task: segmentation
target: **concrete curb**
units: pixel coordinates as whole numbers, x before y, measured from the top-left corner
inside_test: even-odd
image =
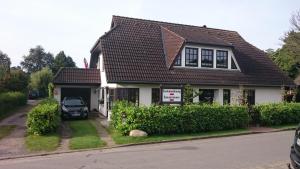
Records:
[[[189,141],[196,140],[208,139],[215,138],[232,137],[246,135],[261,134],[268,133],[272,133],[285,131],[294,130],[297,128],[295,127],[290,127],[292,128],[279,129],[275,129],[272,131],[263,131],[255,132],[251,131],[242,133],[230,134],[226,135],[210,136],[197,137],[191,138],[187,138],[170,140],[166,140],[149,142],[133,143],[129,144],[117,145],[109,147],[93,148],[88,149],[72,150],[56,152],[52,152],[40,153],[25,155],[15,156],[0,158],[0,161],[15,159],[19,159],[31,157],[46,156],[61,154],[73,153],[78,152],[82,152],[98,150],[101,151],[108,149],[112,149],[117,148],[135,146],[142,145],[157,144],[161,144],[173,142]]]

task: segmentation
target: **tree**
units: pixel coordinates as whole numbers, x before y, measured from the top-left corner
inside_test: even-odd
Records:
[[[70,56],[66,56],[64,52],[65,51],[61,51],[55,56],[54,63],[52,70],[54,74],[56,74],[58,70],[62,67],[76,67],[76,65],[72,58]]]
[[[26,92],[27,90],[28,82],[29,78],[27,74],[23,71],[19,69],[11,69],[9,75],[5,78],[4,83],[4,88],[9,91],[15,91]]]
[[[183,95],[184,103],[187,104],[191,104],[193,103],[193,99],[201,94],[203,93],[201,93],[196,91],[192,88],[190,84],[188,84],[184,86],[184,91]]]
[[[54,59],[52,54],[48,52],[47,54],[41,46],[36,46],[35,48],[31,48],[29,51],[29,53],[27,56],[23,56],[24,60],[21,63],[22,68],[26,70],[29,73],[35,72],[41,70],[45,67],[53,68]]]
[[[288,75],[292,78],[294,78],[299,74],[300,62],[300,16],[300,11],[298,12],[292,16],[291,20],[291,24],[293,28],[293,29],[286,33],[286,35],[282,38],[283,44],[282,48],[279,49],[274,52],[267,52],[271,55],[271,59],[284,71],[288,73]]]
[[[48,95],[48,87],[49,83],[51,83],[53,79],[53,74],[50,68],[46,67],[39,71],[32,73],[30,77],[30,85],[29,83],[30,89],[37,90],[39,91],[40,96],[44,97]]]
[[[3,79],[5,75],[9,72],[11,63],[10,58],[6,55],[8,54],[6,54],[1,51],[0,52],[0,82],[2,78]]]

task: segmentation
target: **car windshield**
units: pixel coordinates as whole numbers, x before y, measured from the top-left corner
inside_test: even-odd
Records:
[[[79,106],[84,104],[82,100],[81,99],[77,99],[75,98],[73,99],[66,99],[64,103],[66,106]]]

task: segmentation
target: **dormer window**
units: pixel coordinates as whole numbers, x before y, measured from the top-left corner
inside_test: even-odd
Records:
[[[231,58],[231,69],[237,69],[237,67],[233,58]]]
[[[213,68],[213,50],[211,49],[202,49],[201,52],[201,67],[206,67]]]
[[[198,67],[198,48],[192,48],[186,47],[185,50],[185,66],[196,67]]]
[[[228,68],[228,51],[218,50],[216,52],[216,67],[219,68]]]
[[[181,66],[181,55],[179,55],[176,60],[174,64],[174,66]]]

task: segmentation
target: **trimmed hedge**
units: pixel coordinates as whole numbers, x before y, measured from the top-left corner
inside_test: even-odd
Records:
[[[267,104],[254,106],[254,111],[258,112],[260,116],[260,121],[262,125],[270,126],[275,125],[292,124],[299,123],[300,121],[300,103],[278,103],[274,104]]]
[[[247,112],[247,108],[243,106],[232,106],[210,105],[186,105],[182,107],[176,106],[167,106],[169,105],[158,106],[142,107],[134,106],[125,102],[117,102],[114,106],[112,112],[112,123],[113,127],[124,135],[127,135],[132,129],[139,129],[145,131],[149,134],[165,134],[188,133],[193,133],[207,131],[211,131],[231,129],[244,128],[248,126],[250,118]]]
[[[35,107],[28,113],[27,117],[27,121],[26,126],[27,124],[27,130],[29,134],[39,135],[43,135],[54,132],[58,127],[60,123],[60,108],[58,102],[53,99],[44,99],[40,104]]]
[[[0,96],[0,117],[9,112],[13,109],[20,106],[26,105],[27,102],[27,98],[25,94],[20,92],[8,92],[4,93],[1,93]]]

